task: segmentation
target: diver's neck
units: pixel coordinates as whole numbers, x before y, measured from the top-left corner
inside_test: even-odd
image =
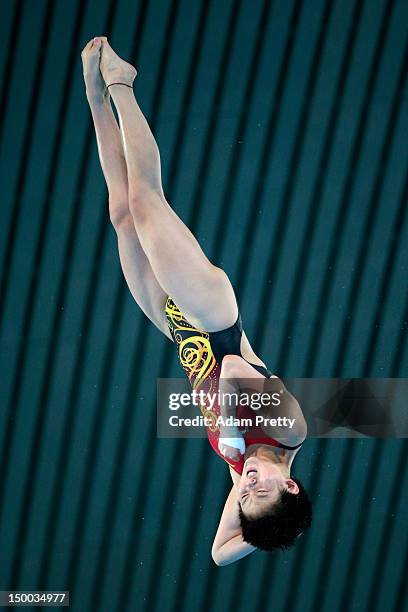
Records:
[[[272,462],[281,470],[283,475],[287,478],[290,474],[290,468],[293,458],[293,453],[292,453],[286,449],[263,444],[254,444],[247,447],[245,453],[244,458],[245,460],[252,456],[265,459]]]

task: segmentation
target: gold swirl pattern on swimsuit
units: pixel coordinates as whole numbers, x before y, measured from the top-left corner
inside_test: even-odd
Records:
[[[174,321],[183,321],[183,316],[181,312],[174,302],[172,300],[169,296],[168,298],[165,306],[165,310],[168,320],[170,317],[170,319],[174,324]]]
[[[169,296],[166,303],[165,310],[166,316],[171,334],[175,342],[178,346],[178,353],[180,362],[188,377],[193,389],[198,389],[206,379],[210,384],[210,386],[213,390],[214,385],[212,380],[208,380],[216,367],[217,363],[212,351],[208,333],[193,327],[184,317],[179,309]]]
[[[200,336],[190,336],[179,343],[179,358],[182,365],[188,373],[189,380],[194,382],[194,389],[196,387],[196,379],[199,379],[197,383],[201,383],[202,379],[206,379],[216,363],[211,351],[211,347],[208,339]]]
[[[217,424],[217,418],[218,418],[217,414],[213,411],[208,409],[204,406],[200,404],[200,409],[204,417],[207,418],[211,420],[211,424],[207,426],[210,431],[213,432],[219,431],[219,427]]]

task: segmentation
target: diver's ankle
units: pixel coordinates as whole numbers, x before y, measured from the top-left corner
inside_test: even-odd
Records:
[[[98,108],[105,107],[109,102],[109,91],[102,92],[93,90],[86,90],[86,95],[89,105],[94,108]]]

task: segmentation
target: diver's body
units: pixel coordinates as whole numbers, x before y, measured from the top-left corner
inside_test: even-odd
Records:
[[[194,236],[179,218],[166,201],[161,182],[160,156],[155,140],[133,94],[133,82],[137,71],[118,57],[104,37],[98,37],[88,43],[82,53],[86,91],[94,122],[101,164],[109,192],[109,214],[118,238],[119,255],[124,275],[132,295],[147,317],[169,338],[174,341],[174,335],[169,327],[169,301],[175,305],[189,325],[217,343],[216,356],[209,345],[217,365],[217,381],[225,378],[237,380],[252,378],[259,381],[271,376],[265,365],[254,352],[242,328],[234,291],[227,275],[207,259]],[[266,481],[270,499],[274,496],[277,484],[295,495],[297,485],[290,478],[290,466],[298,449],[273,447],[261,444],[251,446],[245,450],[251,457],[246,461],[238,485],[237,472],[233,474],[234,486],[227,501],[213,548],[214,561],[222,563],[231,562],[255,549],[246,542],[240,541],[235,521],[236,507],[233,512],[228,510],[232,495],[242,504],[256,507],[259,484]],[[297,405],[297,426],[291,433],[290,448],[301,444],[306,434],[305,422]],[[224,442],[220,444],[222,458],[230,462],[238,457],[237,448]],[[117,109],[120,128],[117,124],[110,102],[110,95]],[[245,468],[251,462],[259,466],[250,473]],[[285,444],[285,432],[278,432],[279,442]],[[243,436],[237,430],[236,437]]]
[[[232,409],[217,402],[209,409],[204,405],[200,407],[205,417],[213,420],[207,430],[209,441],[215,452],[225,459],[237,473],[242,474],[244,465],[239,448],[234,448],[225,440],[233,438],[238,439],[237,443],[243,452],[244,448],[256,444],[284,448],[291,451],[302,444],[303,438],[299,441],[298,404],[285,387],[282,381],[271,373],[266,367],[251,362],[241,354],[242,326],[240,314],[234,325],[224,330],[208,333],[191,324],[172,299],[168,297],[165,307],[166,316],[171,337],[176,347],[179,360],[193,388],[212,393],[216,398],[218,393],[237,391],[240,395],[240,379],[246,388],[250,378],[252,393],[267,393],[271,398],[274,394],[279,404],[275,411],[289,418],[293,418],[295,427],[289,431],[287,425],[280,428],[270,426],[266,419],[262,428],[253,425],[240,431],[235,427],[223,427],[215,424],[220,415],[226,419],[230,416],[237,417],[239,421],[253,420],[255,414],[270,418],[274,416],[273,406],[266,408],[258,405],[256,413],[248,406],[237,404]],[[225,446],[231,446],[225,454]]]

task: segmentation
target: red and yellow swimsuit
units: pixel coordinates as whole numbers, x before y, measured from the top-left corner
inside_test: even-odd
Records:
[[[195,327],[188,322],[172,299],[168,297],[165,308],[166,316],[170,333],[177,348],[179,360],[194,390],[203,390],[207,393],[217,393],[219,384],[222,360],[225,355],[232,354],[241,356],[240,347],[242,328],[241,318],[239,315],[235,324],[229,328],[218,332],[206,332]],[[237,472],[241,474],[243,469],[244,461],[242,454],[239,461],[227,460],[218,450],[219,429],[216,423],[221,413],[220,407],[216,401],[211,410],[202,404],[200,408],[203,415],[211,420],[212,424],[207,429],[208,438],[213,450]],[[254,425],[243,433],[246,447],[252,444],[260,443],[277,447],[290,448],[271,438],[266,436],[264,431],[258,426]],[[253,418],[254,414],[248,406],[239,405],[237,409],[237,418]],[[272,375],[266,368],[252,364],[251,365],[258,371],[268,378]]]

